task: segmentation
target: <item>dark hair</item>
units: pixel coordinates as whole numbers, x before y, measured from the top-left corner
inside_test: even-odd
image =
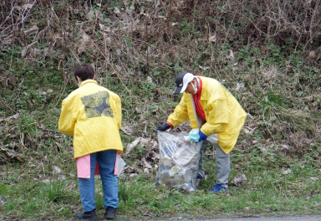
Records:
[[[94,71],[93,67],[89,64],[80,64],[82,65],[76,64],[74,67],[74,75],[76,79],[77,75],[82,81],[89,79],[93,79],[94,75]]]

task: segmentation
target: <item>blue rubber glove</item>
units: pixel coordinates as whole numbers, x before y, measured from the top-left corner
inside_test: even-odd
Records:
[[[189,134],[188,136],[184,136],[185,140],[185,141],[194,142],[199,142],[200,137],[199,134],[200,131],[197,127],[196,129],[192,129]]]
[[[200,135],[199,141],[206,140],[207,138],[207,136],[203,133],[200,131],[199,132],[199,137]]]
[[[157,130],[161,131],[165,131],[170,128],[170,125],[166,123],[162,124],[157,127]]]

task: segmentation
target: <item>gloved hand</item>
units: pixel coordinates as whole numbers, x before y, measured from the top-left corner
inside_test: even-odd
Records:
[[[199,137],[200,135],[199,141],[206,140],[207,138],[207,136],[203,133],[200,131],[199,132]]]
[[[185,140],[185,141],[194,142],[199,142],[200,137],[199,134],[200,131],[199,128],[194,128],[196,129],[192,129],[189,133],[188,136],[184,136]]]
[[[165,131],[170,128],[170,125],[166,123],[162,124],[157,127],[157,130],[161,131]]]

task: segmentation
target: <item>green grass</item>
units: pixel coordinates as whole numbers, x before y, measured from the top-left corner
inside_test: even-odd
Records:
[[[128,218],[143,220],[148,219],[158,219],[162,217],[204,218],[240,216],[306,214],[321,214],[321,181],[320,164],[316,161],[306,161],[302,164],[301,159],[287,159],[283,156],[283,162],[269,166],[266,158],[268,155],[254,155],[254,151],[245,151],[236,149],[231,155],[232,163],[230,179],[239,174],[246,174],[247,182],[240,186],[230,186],[229,191],[217,194],[208,193],[216,178],[215,158],[206,154],[204,167],[207,174],[207,179],[202,181],[200,186],[193,194],[183,194],[177,190],[167,189],[160,186],[155,189],[154,184],[155,175],[140,173],[135,178],[123,173],[119,179],[119,196],[120,200],[118,209],[119,221]],[[1,172],[0,195],[2,199],[0,206],[1,213],[5,219],[39,219],[50,217],[57,219],[73,219],[75,212],[82,210],[77,183],[75,161],[69,157],[70,151],[65,154],[53,155],[50,159],[43,159],[42,165],[34,165],[39,161],[35,159],[26,164],[22,164],[12,167],[1,165]],[[103,215],[104,211],[102,190],[100,177],[96,176],[96,202],[98,214]],[[52,174],[52,166],[63,161],[61,168],[65,179],[60,179],[60,176]],[[283,170],[291,168],[291,173],[283,175]],[[42,172],[41,167],[47,168]],[[35,153],[29,157],[36,157]],[[274,155],[271,150],[269,155]]]

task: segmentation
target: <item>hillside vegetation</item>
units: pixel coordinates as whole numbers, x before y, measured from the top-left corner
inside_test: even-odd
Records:
[[[248,115],[233,155],[232,174],[249,171],[249,166],[256,166],[260,172],[266,168],[287,169],[298,162],[302,169],[308,165],[313,169],[311,176],[320,178],[321,130],[321,0],[275,1],[271,0],[257,1],[210,1],[188,0],[163,1],[137,0],[111,1],[105,0],[83,1],[12,0],[0,2],[0,170],[0,179],[4,186],[20,182],[21,176],[14,176],[11,167],[38,180],[51,179],[54,166],[60,166],[66,176],[75,171],[72,155],[72,139],[57,131],[57,122],[60,112],[61,101],[73,90],[77,88],[77,83],[73,76],[73,68],[75,63],[90,63],[95,66],[97,82],[121,96],[123,118],[121,135],[124,147],[130,151],[123,156],[128,165],[125,170],[126,174],[148,177],[153,182],[157,167],[158,159],[154,153],[158,153],[156,127],[164,122],[180,100],[180,95],[173,95],[175,75],[185,70],[197,75],[212,77],[220,81],[238,100]],[[190,130],[188,121],[173,131]],[[8,201],[0,205],[0,209],[10,210]],[[21,213],[7,213],[8,217],[21,217]],[[308,197],[320,196],[319,188]],[[0,202],[5,193],[0,191]],[[126,186],[122,190],[128,197]],[[211,183],[213,179],[207,182],[205,188]]]

